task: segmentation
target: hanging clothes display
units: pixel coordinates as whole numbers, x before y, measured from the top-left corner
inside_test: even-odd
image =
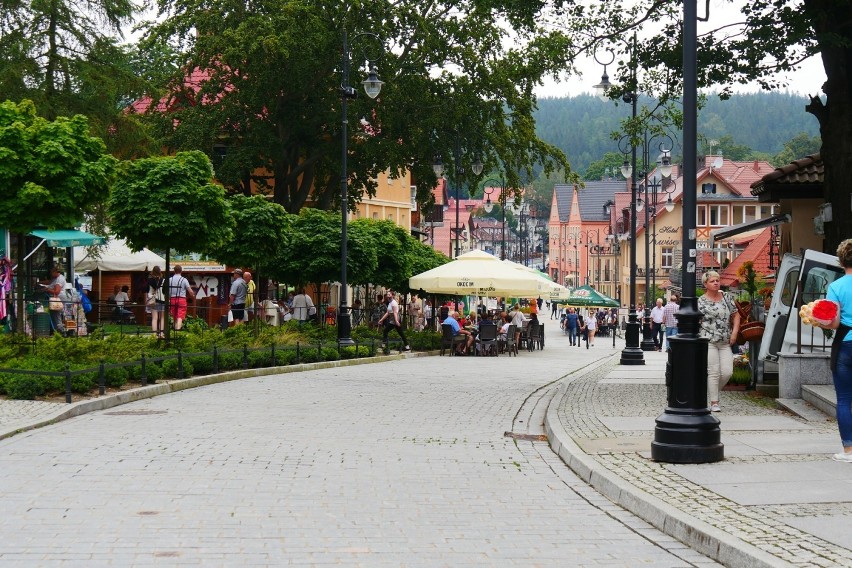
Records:
[[[11,311],[8,302],[11,297],[12,283],[12,273],[10,261],[3,256],[0,260],[0,322],[4,322],[4,321]]]

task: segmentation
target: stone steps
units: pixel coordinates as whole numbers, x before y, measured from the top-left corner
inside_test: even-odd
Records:
[[[836,415],[836,396],[833,385],[802,385],[801,388],[802,399],[808,402],[826,414],[832,417]]]

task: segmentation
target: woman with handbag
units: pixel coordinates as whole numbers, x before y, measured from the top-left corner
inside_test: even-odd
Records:
[[[164,279],[161,270],[159,266],[154,266],[147,281],[148,285],[148,292],[146,298],[146,306],[151,315],[151,322],[152,330],[158,339],[164,339],[165,307],[165,297],[163,291],[163,287]]]
[[[721,291],[720,274],[715,271],[706,271],[701,278],[706,290],[698,300],[698,308],[702,315],[700,336],[709,339],[708,352],[708,394],[711,412],[721,411],[719,394],[733,374],[733,353],[731,347],[735,344],[740,325],[740,315],[735,305],[733,297],[729,293]]]

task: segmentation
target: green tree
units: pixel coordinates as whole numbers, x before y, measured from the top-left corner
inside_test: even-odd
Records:
[[[281,206],[270,202],[262,196],[251,196],[235,195],[228,199],[230,212],[233,217],[234,230],[227,241],[210,250],[210,254],[219,261],[230,265],[251,268],[261,274],[267,275],[275,264],[275,260],[290,234],[288,228],[293,219]]]
[[[841,0],[752,0],[739,3],[741,17],[734,24],[727,21],[717,29],[703,30],[697,46],[698,87],[714,87],[722,98],[729,96],[734,85],[756,81],[767,91],[785,87],[784,72],[796,68],[805,58],[820,54],[828,80],[822,86],[824,97],[814,94],[804,109],[818,120],[822,141],[821,154],[824,164],[824,200],[833,203],[848,203],[852,192],[847,181],[848,172],[852,170],[852,95],[848,79],[852,66],[852,25],[852,3]],[[682,3],[653,0],[639,0],[627,6],[620,0],[600,0],[592,11],[583,3],[553,2],[524,4],[530,17],[536,18],[542,27],[541,40],[558,47],[569,62],[577,54],[612,46],[616,60],[610,72],[614,87],[609,91],[613,100],[632,90],[655,95],[663,105],[682,92]],[[852,208],[841,207],[834,213],[832,221],[826,224],[825,249],[832,250],[852,233]],[[648,30],[634,49],[622,39],[641,27]],[[635,69],[642,69],[635,86],[632,73]]]
[[[794,161],[819,152],[822,144],[820,137],[816,136],[811,137],[803,131],[784,144],[784,149],[772,158],[771,163],[778,168]]]
[[[172,16],[154,26],[143,45],[152,47],[174,44],[185,45],[183,75],[192,73],[199,90],[189,87],[173,93],[170,116],[159,116],[160,132],[167,147],[212,149],[216,143],[228,147],[216,176],[232,190],[247,193],[255,187],[270,194],[290,212],[297,212],[310,201],[320,208],[333,208],[339,191],[341,128],[340,98],[342,31],[348,30],[352,46],[352,84],[359,87],[365,55],[375,59],[385,86],[377,102],[360,95],[350,102],[349,148],[348,166],[350,205],[364,194],[374,194],[376,174],[387,170],[398,176],[409,170],[418,183],[419,201],[426,202],[436,179],[431,167],[435,154],[443,155],[452,183],[455,179],[454,149],[459,142],[466,172],[477,154],[484,160],[487,168],[505,165],[509,186],[521,186],[521,175],[540,164],[546,172],[558,167],[570,170],[564,153],[536,136],[532,114],[535,109],[533,90],[543,77],[562,68],[564,60],[546,54],[553,48],[536,40],[536,23],[513,3],[437,2],[367,0],[355,6],[311,0],[266,0],[238,6],[227,0],[165,1],[161,7]],[[496,14],[511,22],[520,47],[507,48],[507,28]],[[387,49],[360,33],[370,30],[380,35]]]
[[[607,152],[601,159],[591,163],[582,178],[588,181],[609,179],[613,177],[617,179],[623,179],[620,171],[625,158],[623,154],[616,152]]]
[[[85,215],[96,204],[106,199],[115,172],[116,160],[105,153],[104,141],[89,135],[89,125],[86,117],[78,115],[71,118],[59,117],[52,121],[37,116],[36,109],[31,101],[26,100],[16,104],[10,101],[0,103],[0,204],[0,226],[19,234],[18,260],[25,256],[23,236],[40,225],[49,228],[71,228],[80,225]],[[18,279],[18,329],[23,329],[23,303],[25,276]]]
[[[209,159],[200,151],[188,151],[169,156],[141,159],[123,162],[121,172],[108,201],[110,225],[116,235],[126,240],[131,249],[138,250],[148,247],[183,253],[196,252],[207,253],[221,248],[230,239],[234,226],[234,219],[226,202],[222,186],[213,183],[213,171]]]

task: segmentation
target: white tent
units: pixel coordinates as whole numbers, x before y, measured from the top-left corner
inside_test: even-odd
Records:
[[[100,249],[100,258],[94,258],[87,254],[86,247],[74,247],[74,266],[75,272],[85,272],[97,270],[105,272],[128,271],[148,271],[156,265],[165,270],[165,259],[147,249],[136,252],[131,251],[124,240],[112,240],[105,246]]]
[[[502,295],[523,297],[540,295],[549,291],[548,283],[534,274],[508,265],[497,258],[481,250],[474,250],[459,256],[456,260],[409,278],[409,287],[415,290],[423,290],[428,292],[464,295],[474,294],[480,296],[489,296]]]

